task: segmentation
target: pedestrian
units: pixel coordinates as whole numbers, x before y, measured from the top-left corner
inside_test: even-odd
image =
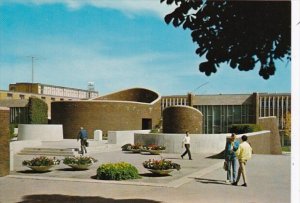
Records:
[[[227,183],[232,182],[230,183],[236,182],[237,176],[237,160],[236,153],[235,153],[238,149],[239,145],[239,141],[237,140],[236,139],[236,134],[232,133],[229,139],[227,139],[225,147],[225,160],[227,164],[227,177],[226,181]]]
[[[247,143],[248,137],[245,135],[243,135],[242,138],[242,142],[239,146],[238,150],[236,151],[236,155],[238,159],[239,163],[239,167],[237,180],[233,183],[231,184],[237,186],[238,183],[241,175],[243,176],[244,184],[241,185],[247,187],[247,180],[246,171],[246,167],[245,167],[248,160],[251,159],[252,153],[252,149],[248,142]]]
[[[190,138],[189,133],[190,132],[186,131],[186,134],[182,142],[182,149],[184,145],[186,150],[185,151],[181,156],[182,160],[183,158],[187,153],[189,157],[189,160],[192,160],[190,149]]]
[[[83,156],[84,152],[87,153],[87,149],[86,148],[87,144],[88,134],[86,130],[87,129],[85,129],[82,127],[81,127],[77,137],[77,141],[79,141],[80,138],[81,144],[81,152]]]

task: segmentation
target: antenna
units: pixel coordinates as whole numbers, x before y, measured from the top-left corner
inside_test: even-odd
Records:
[[[31,82],[33,85],[34,81],[34,61],[44,59],[44,58],[39,57],[35,56],[31,55],[33,56],[26,56],[31,58]]]
[[[210,82],[206,82],[200,85],[191,92],[192,93],[199,89],[200,88],[208,84]]]

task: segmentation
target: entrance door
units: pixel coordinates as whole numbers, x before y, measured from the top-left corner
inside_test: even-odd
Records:
[[[143,118],[142,121],[142,130],[145,130],[152,129],[152,119]]]

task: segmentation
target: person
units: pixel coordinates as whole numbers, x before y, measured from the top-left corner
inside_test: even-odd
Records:
[[[189,133],[190,132],[186,131],[186,134],[182,142],[182,149],[184,144],[186,150],[185,151],[181,156],[182,160],[183,158],[187,153],[190,161],[191,160],[192,160],[190,149],[190,138]]]
[[[236,140],[236,134],[232,133],[230,137],[230,139],[227,139],[225,147],[225,160],[227,163],[227,178],[226,183],[230,182],[232,183],[236,181],[237,177],[237,160],[235,152],[236,152],[239,146],[239,142],[240,141]]]
[[[242,138],[242,142],[239,146],[238,150],[236,151],[236,155],[238,159],[239,163],[239,167],[237,180],[233,183],[231,184],[237,186],[238,183],[241,175],[243,176],[244,184],[242,184],[242,186],[247,187],[247,183],[246,168],[246,163],[250,158],[251,160],[252,154],[252,149],[248,142],[247,143],[248,137],[245,135],[243,135]]]
[[[87,145],[88,134],[86,130],[87,129],[85,129],[82,127],[81,127],[77,137],[77,142],[80,138],[81,144],[81,152],[83,156],[84,152],[87,153],[86,145]]]

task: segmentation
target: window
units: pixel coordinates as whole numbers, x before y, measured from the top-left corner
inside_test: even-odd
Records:
[[[22,94],[19,95],[20,99],[25,99],[25,95],[20,95]]]

